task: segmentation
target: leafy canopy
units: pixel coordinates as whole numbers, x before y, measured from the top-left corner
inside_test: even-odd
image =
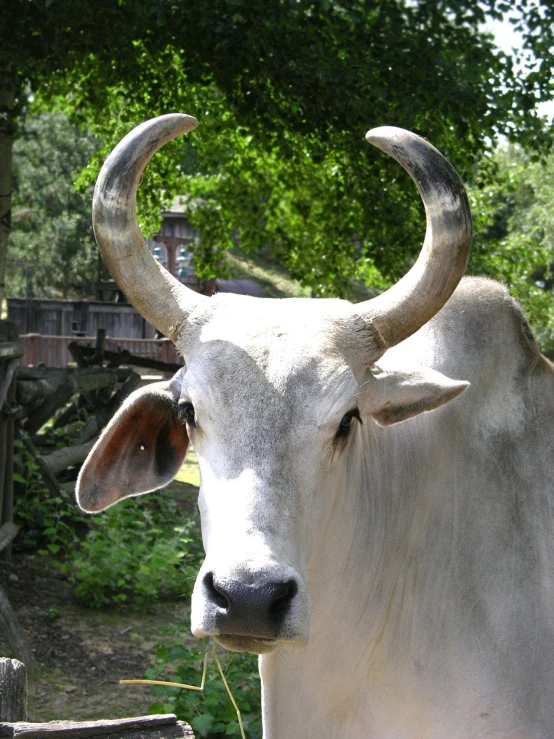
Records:
[[[512,294],[523,304],[530,318],[535,333],[541,347],[549,356],[554,356],[554,214],[552,206],[554,199],[554,158],[551,154],[545,162],[533,161],[530,155],[518,147],[504,145],[497,151],[492,162],[494,178],[484,171],[482,182],[469,193],[475,220],[475,236],[469,269],[475,274],[485,274],[508,285]]]
[[[97,274],[97,250],[92,230],[90,215],[91,186],[80,192],[75,189],[75,180],[99,145],[93,136],[71,124],[63,114],[44,113],[36,117],[28,116],[24,121],[15,144],[14,193],[8,272],[12,295],[24,295],[27,269],[32,269],[35,294],[46,297],[91,295]]]
[[[140,120],[177,109],[197,116],[202,126],[184,140],[164,148],[149,167],[142,187],[140,212],[147,229],[155,231],[154,216],[178,192],[195,198],[190,220],[201,230],[201,250],[196,256],[196,267],[206,276],[225,272],[224,250],[238,241],[244,250],[266,249],[316,294],[349,295],[353,279],[363,279],[381,287],[405,271],[419,248],[424,228],[422,209],[412,184],[396,164],[367,146],[362,137],[369,127],[394,124],[419,132],[440,148],[469,181],[482,155],[501,132],[524,144],[548,149],[552,134],[536,114],[535,105],[552,91],[552,8],[547,0],[506,4],[492,0],[343,0],[279,0],[271,4],[261,0],[129,0],[88,2],[49,0],[38,20],[30,11],[43,4],[32,0],[16,12],[15,32],[7,50],[23,79],[49,104],[54,100],[76,120],[91,124],[107,145],[88,170],[89,181],[95,177],[103,153]],[[481,30],[484,20],[512,12],[526,34],[522,73],[516,74],[513,59],[500,52]],[[21,45],[31,28],[33,44]]]

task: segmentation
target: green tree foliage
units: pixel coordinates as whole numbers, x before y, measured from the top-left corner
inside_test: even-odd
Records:
[[[351,295],[352,280],[363,279],[381,287],[405,272],[421,243],[424,216],[414,188],[397,164],[370,148],[362,138],[367,128],[385,124],[399,125],[425,135],[443,151],[468,180],[487,147],[500,131],[527,143],[546,146],[550,135],[535,113],[536,96],[545,95],[551,80],[547,68],[529,79],[515,75],[512,60],[500,53],[479,29],[486,14],[503,10],[470,1],[446,3],[409,2],[281,2],[270,4],[248,0],[164,6],[165,47],[153,48],[149,40],[137,42],[135,77],[106,90],[100,117],[86,102],[95,99],[95,76],[75,69],[73,91],[83,116],[91,115],[108,148],[138,121],[175,109],[196,115],[202,125],[183,142],[166,148],[152,163],[143,182],[141,213],[145,221],[160,210],[160,199],[180,191],[196,198],[189,214],[201,233],[201,250],[196,256],[196,266],[205,277],[225,271],[224,251],[237,240],[245,251],[265,248],[317,295]],[[91,179],[97,172],[98,160],[91,169]]]
[[[535,161],[519,147],[503,146],[498,150],[492,163],[493,172],[482,172],[483,181],[471,191],[472,208],[475,215],[475,234],[470,269],[474,274],[487,275],[508,285],[513,295],[519,299],[529,315],[532,327],[542,349],[554,357],[554,209],[554,157],[550,156],[546,161]]]
[[[392,123],[419,132],[438,145],[467,179],[490,142],[501,132],[522,143],[547,148],[552,134],[535,113],[535,104],[552,90],[552,8],[549,0],[519,0],[509,5],[493,0],[416,0],[279,0],[271,4],[260,0],[125,0],[88,3],[83,0],[34,0],[14,4],[12,33],[3,53],[17,74],[18,83],[30,85],[47,103],[55,99],[75,118],[92,123],[108,147],[141,119],[178,109],[198,116],[202,128],[156,157],[143,184],[142,215],[146,223],[159,210],[160,198],[186,192],[196,198],[192,219],[202,232],[202,249],[195,261],[205,276],[224,269],[224,250],[238,239],[245,250],[265,247],[317,294],[348,294],[352,278],[384,283],[403,273],[421,244],[422,212],[412,185],[394,163],[365,144],[362,136],[369,127]],[[509,12],[520,21],[528,43],[528,66],[516,75],[513,60],[494,48],[491,38],[480,31],[484,20]]]
[[[34,271],[34,293],[44,297],[90,295],[97,271],[97,251],[90,220],[91,186],[83,192],[75,190],[75,180],[98,147],[98,142],[93,136],[71,124],[63,114],[44,113],[39,116],[28,116],[21,127],[19,136],[15,144],[14,202],[8,271],[12,295],[25,295],[25,273],[28,267]]]
[[[13,141],[19,118],[26,105],[29,91],[41,91],[46,95],[54,83],[64,90],[69,105],[71,101],[71,83],[66,75],[77,68],[85,71],[94,68],[97,91],[113,80],[119,79],[124,65],[131,65],[135,54],[134,39],[157,34],[158,3],[153,0],[97,0],[93,3],[85,0],[5,0],[0,15],[0,306],[3,300],[8,241],[11,223],[12,163]],[[101,76],[98,65],[103,65],[105,76]]]

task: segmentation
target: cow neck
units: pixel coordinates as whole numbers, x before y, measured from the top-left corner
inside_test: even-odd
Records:
[[[398,504],[394,490],[385,496],[379,476],[383,472],[376,456],[368,452],[381,431],[369,420],[358,428],[342,459],[328,479],[329,488],[319,493],[328,497],[328,513],[318,528],[318,533],[307,567],[312,606],[309,644],[301,650],[283,646],[276,654],[261,658],[260,663],[264,696],[265,739],[293,736],[302,720],[301,715],[308,704],[314,721],[321,717],[320,735],[314,730],[312,734],[332,739],[344,736],[350,722],[349,707],[360,702],[354,697],[362,689],[361,705],[368,704],[367,726],[365,716],[356,716],[355,732],[371,739],[371,714],[368,678],[374,656],[378,651],[405,554],[403,548],[395,549],[392,542],[405,540],[402,518],[394,514]],[[301,679],[289,680],[290,673],[301,675]]]

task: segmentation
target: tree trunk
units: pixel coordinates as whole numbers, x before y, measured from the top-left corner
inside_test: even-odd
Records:
[[[12,157],[14,128],[13,117],[13,108],[15,97],[15,81],[12,76],[10,68],[0,68],[0,313],[2,309],[5,293],[5,289],[8,243],[11,227],[12,183]]]

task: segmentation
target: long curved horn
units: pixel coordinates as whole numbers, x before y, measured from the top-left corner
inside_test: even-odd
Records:
[[[463,275],[469,258],[472,236],[471,214],[466,193],[458,174],[442,154],[424,139],[410,132],[394,127],[380,127],[369,131],[366,136],[367,140],[394,158],[404,167],[416,184],[425,207],[427,222],[425,239],[419,257],[407,274],[392,287],[377,297],[355,306],[355,312],[372,326],[382,349],[395,345],[415,332],[435,315],[447,301]]]
[[[158,263],[150,252],[140,231],[136,215],[136,193],[144,168],[153,155],[167,142],[193,129],[198,125],[195,118],[182,114],[170,114],[148,120],[131,131],[115,148],[106,160],[97,180],[93,200],[93,226],[97,242],[104,260],[115,280],[137,311],[160,331],[173,340],[177,339],[189,314],[205,297],[194,292],[182,284]]]

